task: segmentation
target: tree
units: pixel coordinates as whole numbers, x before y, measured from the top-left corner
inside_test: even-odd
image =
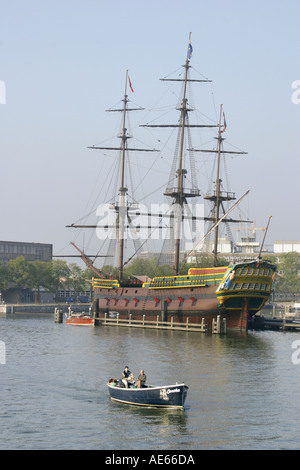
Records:
[[[11,260],[7,263],[8,276],[8,280],[13,283],[18,290],[18,299],[20,302],[20,293],[21,289],[27,288],[30,286],[29,275],[29,268],[28,263],[23,256],[18,257],[18,258]]]
[[[101,268],[101,272],[102,272],[104,276],[108,277],[110,276],[114,279],[116,279],[118,276],[118,271],[119,271],[117,267],[113,267],[112,265],[106,265]],[[91,278],[95,276],[95,275],[91,270]]]
[[[38,260],[34,260],[36,261],[28,262],[29,280],[30,287],[37,290],[37,295],[35,299],[36,302],[40,302],[40,287],[47,287],[51,282],[51,273],[50,266],[49,262],[45,262]]]
[[[70,270],[66,262],[62,260],[52,260],[49,264],[49,269],[50,271],[48,280],[46,287],[51,291],[57,293],[58,290],[62,289],[66,286],[67,280],[70,274]]]
[[[279,261],[278,256],[269,254],[267,255],[263,255],[262,258],[263,260],[268,261],[273,264],[278,268],[279,267],[280,259]]]
[[[69,289],[74,291],[77,292],[81,292],[85,290],[86,290],[86,285],[87,283],[85,274],[79,266],[75,263],[71,263],[69,266],[69,272],[68,277],[66,281],[66,284]]]
[[[8,281],[8,270],[6,266],[0,265],[0,293],[6,290],[7,289]]]
[[[194,263],[182,263],[181,269],[180,270],[181,274],[187,274],[189,269],[192,268],[200,268],[213,267],[214,265],[214,257],[212,254],[206,253],[197,253],[196,255],[196,259]],[[218,258],[218,266],[226,266],[230,263],[223,258]]]
[[[174,274],[174,268],[170,266],[164,265],[158,265],[156,258],[149,259],[145,259],[135,258],[124,270],[124,277],[129,276],[146,276],[152,278],[156,276],[169,276]]]
[[[143,259],[135,258],[124,270],[124,277],[131,276],[147,276],[151,278],[155,276],[156,259]]]
[[[276,289],[280,292],[300,292],[300,254],[296,252],[290,252],[280,255],[280,261],[279,266],[280,276],[277,276]]]

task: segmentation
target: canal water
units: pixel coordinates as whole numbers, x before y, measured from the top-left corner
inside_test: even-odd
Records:
[[[267,331],[217,335],[203,333],[147,330],[109,326],[92,328],[55,324],[52,315],[17,315],[0,319],[0,426],[1,432],[0,449],[56,449],[149,450],[180,451],[230,449],[300,449],[300,405],[299,394],[300,356],[297,352],[300,345],[300,333]],[[119,404],[110,401],[106,384],[109,377],[119,376],[126,364],[136,376],[141,368],[145,370],[148,383],[159,385],[184,381],[189,387],[185,411],[141,408]]]

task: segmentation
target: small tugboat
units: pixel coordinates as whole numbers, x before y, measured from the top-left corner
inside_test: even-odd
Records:
[[[72,312],[70,308],[69,309],[68,314],[66,314],[66,318],[65,323],[67,324],[79,326],[95,326],[95,318],[89,314],[83,312],[81,313],[76,313]]]
[[[187,393],[188,386],[183,383],[179,384],[160,386],[144,385],[140,388],[133,386],[129,386],[129,388],[125,388],[121,379],[110,379],[108,385],[110,396],[113,401],[122,402],[120,403],[135,405],[149,407],[155,407],[172,408],[183,409]]]

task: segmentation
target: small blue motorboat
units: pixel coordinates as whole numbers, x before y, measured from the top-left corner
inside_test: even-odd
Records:
[[[188,386],[183,383],[179,384],[162,386],[144,385],[140,388],[130,384],[127,389],[123,384],[121,379],[110,379],[107,385],[108,385],[110,396],[112,400],[123,403],[128,404],[149,407],[178,408],[183,409],[187,393]]]

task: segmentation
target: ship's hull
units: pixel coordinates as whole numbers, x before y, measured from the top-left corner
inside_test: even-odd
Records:
[[[137,285],[131,286],[117,286],[115,281],[101,281],[94,283],[94,295],[97,300],[97,308],[100,315],[106,313],[111,316],[118,314],[122,318],[142,319],[144,314],[147,320],[156,320],[158,314],[165,323],[169,321],[180,322],[201,323],[203,318],[208,328],[212,327],[213,320],[219,315],[226,320],[227,329],[247,330],[250,318],[261,309],[270,296],[273,277],[275,269],[270,263],[260,261],[259,263],[255,262],[241,263],[223,268],[213,268],[196,270],[187,276],[181,276],[157,278],[141,286]],[[110,287],[105,287],[110,283]]]
[[[245,298],[244,303],[239,309],[231,310],[227,310],[219,306],[219,301],[215,292],[217,286],[210,286],[206,288],[194,288],[192,292],[187,293],[185,289],[173,289],[158,292],[140,287],[136,289],[129,289],[119,288],[112,291],[107,289],[95,289],[95,296],[98,300],[98,306],[100,314],[105,312],[112,316],[119,314],[120,318],[129,318],[130,313],[133,319],[142,319],[143,315],[149,320],[156,320],[158,314],[162,321],[169,322],[173,316],[174,322],[180,322],[185,323],[188,317],[190,323],[201,323],[203,317],[208,328],[212,328],[212,321],[219,315],[226,319],[227,328],[232,329],[246,330],[248,319],[257,312],[257,309],[248,311],[248,303],[249,299]]]

